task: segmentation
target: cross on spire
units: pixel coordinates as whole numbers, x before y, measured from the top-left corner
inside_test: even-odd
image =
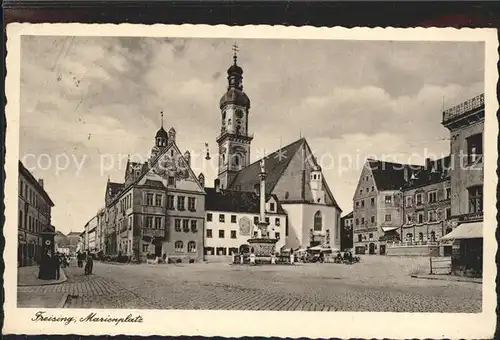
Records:
[[[237,52],[239,52],[239,49],[237,44],[235,42],[232,46],[233,56],[234,64],[236,64],[237,60]]]
[[[163,128],[163,111],[161,111],[161,128]]]

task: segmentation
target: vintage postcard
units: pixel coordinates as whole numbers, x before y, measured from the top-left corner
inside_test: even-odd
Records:
[[[496,317],[495,264],[497,125],[497,38],[495,29],[368,29],[262,26],[26,24],[10,24],[7,28],[7,98],[6,165],[5,332],[28,334],[90,334],[395,338],[487,338],[493,335]]]

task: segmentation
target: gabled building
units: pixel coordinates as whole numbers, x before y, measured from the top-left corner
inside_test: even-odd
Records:
[[[248,241],[253,236],[257,236],[257,227],[259,220],[260,208],[259,204],[260,200],[259,192],[236,191],[221,189],[218,184],[218,179],[214,188],[206,188],[206,204],[205,255],[209,260],[211,255],[222,256],[229,256],[238,253],[250,251]],[[268,228],[271,238],[277,239],[276,247],[277,251],[285,246],[285,232],[287,220],[286,214],[275,195],[269,194],[266,197],[266,220],[269,224]]]
[[[288,217],[288,223],[285,228],[286,247],[295,249],[319,245],[336,249],[340,249],[340,209],[305,138],[302,138],[278,150],[265,157],[265,170],[267,174],[266,185],[266,194],[275,195]],[[228,70],[228,89],[221,99],[219,105],[221,112],[221,133],[216,140],[219,146],[219,162],[218,179],[222,190],[253,192],[259,184],[260,160],[250,163],[250,148],[253,137],[249,130],[250,99],[243,91],[243,69],[238,65],[236,55],[233,63]]]
[[[176,259],[183,261],[203,259],[203,236],[205,212],[204,189],[190,167],[190,155],[187,150],[183,155],[175,142],[176,133],[173,127],[167,134],[162,125],[155,137],[155,142],[149,160],[142,164],[128,161],[123,183],[115,183],[108,180],[105,199],[106,204],[107,246],[108,254],[126,256],[132,261],[145,261],[148,255]]]
[[[367,159],[361,173],[353,199],[354,240],[355,253],[360,254],[379,254],[384,255],[386,251],[387,241],[400,240],[399,230],[403,222],[402,211],[402,194],[401,189],[408,179],[408,167],[418,172],[424,166],[402,164],[371,159]]]

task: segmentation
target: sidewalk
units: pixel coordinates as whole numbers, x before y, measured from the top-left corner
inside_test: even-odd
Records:
[[[38,292],[31,292],[17,291],[17,308],[63,308],[65,303],[68,299],[68,294],[60,292],[46,292],[42,293]]]
[[[38,286],[59,284],[67,281],[67,277],[63,268],[61,268],[60,273],[60,280],[42,280],[38,278],[39,268],[38,266],[28,266],[26,267],[18,267],[18,286]]]
[[[411,275],[412,278],[424,279],[433,280],[442,280],[446,281],[463,282],[470,282],[482,284],[482,278],[474,278],[458,276],[450,275],[444,275],[446,274],[441,275],[435,274],[437,275]]]

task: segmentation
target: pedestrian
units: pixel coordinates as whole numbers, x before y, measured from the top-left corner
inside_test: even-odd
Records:
[[[91,254],[89,253],[91,252],[87,252],[86,262],[85,269],[85,275],[89,275],[92,274],[93,268],[93,259]]]
[[[81,268],[83,267],[83,255],[80,251],[79,253],[78,251],[77,256],[78,267]]]
[[[60,276],[60,273],[61,259],[58,252],[56,252],[53,257],[53,260],[52,260],[55,271],[55,279],[58,280],[59,280]]]

